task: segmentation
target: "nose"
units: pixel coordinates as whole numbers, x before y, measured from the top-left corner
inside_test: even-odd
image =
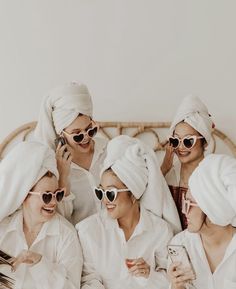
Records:
[[[53,206],[57,205],[57,201],[55,196],[54,194],[49,204],[49,206]]]
[[[105,205],[106,206],[109,202],[104,196],[102,200],[103,205]]]
[[[183,142],[181,139],[179,145],[178,149],[183,149],[181,150],[185,149],[185,145],[184,147]]]

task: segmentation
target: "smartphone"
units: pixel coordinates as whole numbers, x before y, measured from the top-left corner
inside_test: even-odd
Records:
[[[61,136],[59,136],[55,139],[55,143],[56,149],[58,146],[60,142],[62,147],[64,144],[65,146],[66,142],[65,139]]]
[[[189,267],[190,268],[192,269],[195,274],[190,258],[186,249],[183,245],[169,245],[167,246],[168,254],[172,262],[181,262],[181,266],[185,268]]]

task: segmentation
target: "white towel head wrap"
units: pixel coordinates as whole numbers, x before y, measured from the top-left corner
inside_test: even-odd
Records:
[[[42,144],[35,142],[23,142],[16,145],[6,156],[0,163],[0,202],[1,206],[0,215],[0,222],[5,217],[15,212],[20,207],[31,188],[49,171],[53,173],[58,179],[58,172],[56,166],[55,152],[48,147]]]
[[[86,115],[92,117],[93,109],[92,100],[86,85],[73,82],[70,83],[56,88],[51,91],[44,99],[40,110],[38,122],[34,133],[36,140],[45,143],[51,147],[51,148],[55,149],[54,141],[56,137],[56,135],[60,135],[63,129],[72,123],[78,116],[80,114]]]
[[[236,225],[236,159],[230,156],[214,154],[210,154],[202,160],[189,179],[189,186],[191,193],[202,210],[208,217],[212,223],[222,226],[225,226],[229,224]]]
[[[178,214],[173,200],[171,196],[167,185],[160,170],[160,166],[154,151],[147,146],[138,139],[133,138],[126,135],[122,135],[112,139],[108,144],[107,149],[107,153],[101,174],[108,169],[111,168],[118,177],[134,195],[136,199],[140,199],[141,204],[148,210],[158,216],[162,217],[172,225],[177,232],[181,226],[180,225]]]
[[[208,145],[210,143],[212,130],[214,126],[214,124],[209,113],[207,108],[203,102],[196,96],[188,95],[190,96],[185,97],[179,107],[170,128],[170,134],[172,135],[174,131],[177,124],[183,121],[187,123],[202,135],[205,139]]]

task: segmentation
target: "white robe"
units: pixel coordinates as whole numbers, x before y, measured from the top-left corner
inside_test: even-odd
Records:
[[[236,233],[233,237],[231,241],[226,250],[224,258],[218,266],[213,274],[210,269],[201,240],[200,235],[196,233],[191,233],[186,230],[176,235],[171,241],[170,244],[180,245],[184,245],[187,250],[191,260],[194,269],[196,274],[196,280],[193,281],[193,286],[188,286],[185,288],[208,289],[236,289]]]
[[[169,187],[170,186],[179,187],[180,183],[180,177],[181,167],[181,163],[177,160],[175,160],[172,167],[171,168],[167,174],[166,173],[165,179]]]
[[[1,266],[1,272],[16,280],[14,288],[21,289],[76,289],[80,288],[81,272],[83,263],[81,249],[76,232],[70,223],[69,223],[61,216],[57,214],[50,220],[44,224],[39,234],[29,249],[23,231],[23,217],[22,210],[19,210],[9,217],[5,218],[0,224],[0,248],[4,251],[15,257],[23,250],[28,250],[33,251],[42,255],[42,258],[40,262],[32,266],[27,264],[20,264],[14,273],[11,272],[9,266]]]
[[[58,204],[58,211],[70,221],[75,224],[87,217],[93,215],[101,209],[101,203],[94,194],[93,189],[94,187],[99,185],[100,181],[100,173],[105,156],[106,150],[107,140],[102,138],[97,137],[95,140],[95,148],[92,162],[89,170],[82,168],[74,163],[71,164],[70,179],[71,189],[71,193],[62,203]]]
[[[169,284],[166,274],[165,269],[167,265],[167,244],[173,235],[171,229],[164,220],[141,207],[140,220],[129,240],[125,241],[125,236],[123,230],[119,228],[117,220],[111,219],[107,214],[106,209],[92,216],[79,223],[76,227],[80,238],[84,259],[84,265],[82,277],[82,289],[96,289],[100,288],[111,289],[138,289],[142,288],[155,289],[163,289],[168,288]],[[125,263],[125,258],[137,258],[142,257],[151,266],[151,272],[148,279],[141,277],[134,277],[129,273]]]

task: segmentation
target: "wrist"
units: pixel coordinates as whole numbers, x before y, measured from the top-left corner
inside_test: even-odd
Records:
[[[169,170],[168,169],[165,165],[161,165],[161,168],[160,168],[163,175],[165,176],[167,174]]]

